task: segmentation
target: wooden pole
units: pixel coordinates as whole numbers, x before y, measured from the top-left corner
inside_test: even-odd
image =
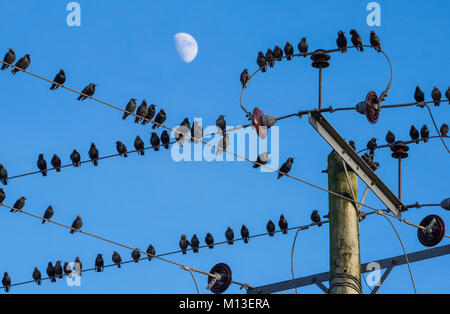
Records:
[[[357,210],[352,202],[342,199],[329,193],[330,262],[330,283],[329,294],[362,294],[361,280],[360,257],[359,234]],[[352,192],[349,186],[342,160],[338,154],[333,151],[328,157],[328,186],[330,190],[346,196],[352,198]],[[357,175],[347,166],[350,184],[357,201],[358,199],[358,182]]]

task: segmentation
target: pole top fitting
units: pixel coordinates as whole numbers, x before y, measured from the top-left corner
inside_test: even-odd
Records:
[[[393,151],[392,156],[393,158],[398,159],[403,159],[408,157],[408,153],[407,152],[409,149],[408,144],[407,146],[404,142],[398,141],[391,146],[391,150]]]
[[[312,67],[320,69],[325,68],[327,68],[329,65],[330,56],[326,51],[322,49],[317,49],[311,56],[311,60],[313,61],[312,66]]]

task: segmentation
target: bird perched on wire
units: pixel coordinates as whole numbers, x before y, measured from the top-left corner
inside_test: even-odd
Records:
[[[450,88],[449,86],[445,94],[446,97],[449,102],[450,105]]]
[[[336,40],[337,45],[340,50],[341,53],[343,53],[347,52],[347,39],[344,32],[343,31],[339,31],[338,33],[338,37]]]
[[[277,179],[279,179],[284,175],[288,173],[290,171],[294,161],[294,158],[290,157],[292,158],[288,158],[286,162],[281,165],[283,166],[280,167]]]
[[[11,73],[14,75],[18,72],[22,70],[26,70],[29,66],[31,61],[30,56],[28,53],[27,55],[26,55],[20,59],[19,59],[15,65],[15,68],[11,70]]]
[[[10,210],[11,213],[15,213],[19,210],[22,210],[25,204],[26,198],[24,197],[20,197],[15,203],[13,207],[14,208]]]
[[[216,121],[216,125],[221,135],[225,135],[226,131],[226,120],[224,119],[224,115],[220,115]]]
[[[376,35],[375,31],[371,31],[370,34],[370,43],[373,48],[378,52],[381,52],[381,45],[379,37]]]
[[[411,125],[411,126],[409,134],[412,140],[417,142],[415,143],[418,144],[420,143],[417,141],[419,138],[419,133],[417,129],[416,129],[414,125]]]
[[[68,276],[70,276],[72,272],[72,268],[68,262],[65,262],[63,268],[64,273]]]
[[[260,51],[258,54],[257,60],[257,64],[261,70],[262,72],[266,72],[266,66],[267,62],[265,57],[263,53]]]
[[[364,154],[360,157],[362,158],[364,162],[366,162],[367,165],[371,166],[373,162],[371,155],[370,155],[367,153]]]
[[[155,256],[156,252],[156,251],[153,245],[151,244],[150,244],[147,249],[146,251],[148,260],[151,261],[154,256]]]
[[[75,232],[80,230],[83,224],[81,217],[78,214],[72,224],[72,229],[70,231],[71,234],[74,234]]]
[[[51,282],[54,283],[56,282],[56,276],[54,268],[51,261],[50,263],[49,261],[48,266],[46,272]]]
[[[219,155],[217,154],[221,153],[226,150],[229,144],[229,134],[226,134],[219,142],[217,148],[216,146],[216,151],[215,155]]]
[[[186,236],[184,233],[181,237],[180,241],[179,242],[179,246],[182,251],[182,254],[185,255],[187,251],[187,249],[189,245],[188,239],[187,241]]]
[[[351,141],[350,139],[349,144],[352,148],[352,149],[356,151],[356,148],[355,143],[352,139]]]
[[[98,254],[95,260],[95,272],[102,272],[104,269],[104,261],[103,256],[102,254]]]
[[[5,201],[6,196],[4,191],[1,187],[0,189],[0,203],[3,203],[4,199]]]
[[[117,152],[121,155],[120,156],[127,158],[125,157],[128,157],[127,150],[126,146],[120,141],[116,141],[116,148]]]
[[[177,133],[175,134],[175,138],[180,146],[184,145],[183,144],[185,139],[190,132],[191,130],[191,126],[188,118],[185,118],[177,129]]]
[[[284,48],[284,52],[288,61],[291,60],[292,56],[294,52],[294,48],[293,47],[290,43],[291,42],[287,41],[285,46]]]
[[[83,270],[83,266],[81,261],[79,257],[78,256],[75,258],[74,265],[75,274],[81,277],[82,275]]]
[[[191,240],[190,244],[192,248],[194,253],[198,253],[199,249],[199,247],[200,243],[198,238],[196,234],[195,233],[191,239]]]
[[[280,47],[276,45],[274,48],[273,53],[273,55],[276,61],[281,61],[283,56],[283,51]]]
[[[61,263],[61,261],[57,261],[55,264],[54,269],[55,274],[58,279],[62,279],[63,277],[63,271]]]
[[[434,86],[434,87],[431,94],[435,106],[439,106],[440,105],[440,101],[442,96],[441,92],[437,86]]]
[[[242,225],[241,230],[241,236],[243,240],[244,243],[248,243],[249,237],[249,232],[248,228],[244,225]]]
[[[55,90],[61,85],[65,83],[66,79],[66,75],[64,70],[62,68],[56,75],[53,80],[53,82],[50,88],[50,90]]]
[[[253,164],[253,168],[259,168],[261,164],[262,165],[266,165],[269,160],[269,154],[266,152],[265,152],[261,154],[257,157],[256,163]]]
[[[152,129],[156,129],[157,128],[162,124],[164,123],[167,117],[165,111],[162,109],[161,109],[156,116],[154,120],[155,123],[153,124]]]
[[[9,276],[8,272],[4,272],[4,275],[2,279],[2,285],[4,288],[6,293],[8,293],[10,291],[11,283],[11,278]]]
[[[245,88],[246,86],[246,85],[250,79],[250,76],[248,72],[248,69],[244,69],[240,76],[240,81],[242,85],[242,88]]]
[[[386,138],[385,138],[387,143],[392,145],[395,141],[395,135],[389,130],[387,134],[386,133]]]
[[[166,130],[162,130],[164,131],[162,132],[160,137],[162,145],[166,148],[164,149],[169,149],[170,137],[167,131]]]
[[[448,125],[444,123],[440,128],[440,130],[441,136],[446,137],[448,136],[449,128],[449,126]],[[0,202],[1,204],[1,200]]]
[[[140,252],[138,248],[137,248],[131,252],[131,256],[134,262],[137,263],[139,262],[141,256]]]
[[[298,50],[299,48],[300,53],[305,54],[308,52],[308,45],[306,41],[306,39],[307,38],[303,37],[298,45]],[[302,56],[306,58],[306,55],[304,55]]]
[[[146,117],[146,116],[148,112],[148,106],[146,100],[144,99],[139,107],[137,108],[135,120],[134,122],[137,123],[139,123],[142,118]]]
[[[156,132],[152,132],[150,142],[152,146],[154,151],[159,151],[160,142],[160,138],[158,136]]]
[[[229,245],[233,245],[234,239],[234,233],[231,227],[228,227],[225,233],[225,235],[227,242]]]
[[[372,153],[374,152],[377,147],[377,145],[376,138],[371,138],[367,144],[367,149]]]
[[[143,140],[141,139],[139,135],[135,138],[134,146],[136,150],[141,156],[145,155],[144,144]]]
[[[203,129],[199,122],[200,121],[194,121],[191,130],[191,142],[193,142],[196,144],[200,142],[201,138],[203,138]]]
[[[77,100],[82,101],[88,98],[88,97],[92,97],[94,95],[96,86],[98,86],[98,85],[94,83],[91,83],[85,87],[82,91],[81,95],[77,98]]]
[[[88,152],[90,159],[91,159],[94,166],[98,166],[99,152],[94,142],[92,142],[90,148],[89,152]]]
[[[36,285],[41,285],[42,277],[41,278],[41,273],[37,267],[35,267],[32,275],[33,280],[38,284]]]
[[[5,55],[3,61],[6,62],[2,64],[1,70],[4,70],[8,69],[9,65],[11,65],[15,62],[16,58],[16,55],[13,49],[11,48],[10,47],[8,51]],[[8,64],[5,64],[6,63]]]
[[[156,109],[154,104],[152,104],[148,107],[147,116],[146,114],[145,119],[142,119],[142,125],[145,125],[152,120],[155,115]]]
[[[0,181],[3,185],[7,185],[7,181],[8,175],[7,171],[3,164],[0,164]]]
[[[358,51],[362,52],[363,51],[364,51],[362,39],[359,33],[354,29],[353,28],[350,32],[351,36],[352,35],[351,39],[352,43]]]
[[[284,215],[282,214],[281,213],[280,218],[278,224],[280,229],[284,235],[288,233],[288,223]]]
[[[41,172],[43,176],[47,176],[47,163],[43,156],[43,154],[40,154],[38,157],[37,166],[38,168]]]
[[[43,217],[42,224],[45,224],[45,222],[52,218],[54,214],[54,211],[52,206],[50,204],[46,210]]]
[[[81,162],[81,156],[77,150],[73,150],[73,151],[70,156],[70,158],[74,167],[80,167],[81,165],[80,160]]]
[[[425,98],[424,93],[421,89],[420,86],[416,86],[415,92],[414,94],[414,98],[419,105],[423,106],[424,104]]]
[[[311,215],[311,221],[312,219],[313,223],[317,223],[319,227],[322,226],[321,219],[320,215],[317,210],[314,210]]]
[[[273,51],[269,48],[266,53],[265,58],[268,65],[272,68],[274,65],[274,60]]]
[[[214,239],[211,233],[207,233],[206,237],[205,238],[205,242],[208,246],[209,249],[213,249],[214,247]]]
[[[136,109],[137,105],[136,103],[136,99],[135,98],[131,98],[127,104],[125,110],[124,114],[123,115],[122,120],[126,120],[129,115],[133,113]]]
[[[52,167],[56,169],[56,172],[60,172],[61,170],[61,160],[57,154],[54,154],[51,160],[51,163]]]
[[[268,232],[270,237],[273,237],[275,233],[275,223],[274,225],[273,221],[269,220],[266,226],[266,228]]]
[[[118,252],[114,251],[112,257],[112,261],[116,264],[118,268],[121,268],[121,264],[122,260],[120,254]]]
[[[380,164],[379,162],[373,162],[371,166],[371,168],[374,172],[379,168]]]
[[[420,132],[421,138],[422,140],[423,138],[424,143],[427,143],[428,142],[429,134],[429,130],[427,126],[426,125],[422,125],[424,126],[422,127]]]

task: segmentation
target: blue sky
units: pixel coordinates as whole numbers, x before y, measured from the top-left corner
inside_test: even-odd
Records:
[[[307,36],[310,49],[334,48],[337,31],[357,28],[367,44],[370,30],[375,29],[394,65],[394,82],[385,104],[410,102],[416,85],[421,85],[429,100],[432,87],[437,84],[444,93],[448,86],[450,62],[448,58],[449,3],[444,1],[381,1],[381,26],[372,28],[366,24],[366,1],[164,1],[79,1],[82,12],[81,27],[67,27],[67,1],[19,1],[2,3],[1,52],[13,47],[19,57],[31,54],[30,71],[52,79],[60,68],[66,69],[67,85],[80,91],[90,81],[100,84],[94,96],[123,108],[131,97],[161,105],[168,114],[167,124],[175,126],[185,118],[202,117],[204,125],[213,125],[219,114],[225,114],[230,126],[247,122],[239,106],[240,87],[239,76],[243,68],[255,71],[257,52],[289,41],[296,47],[301,37]],[[328,198],[326,193],[286,178],[277,182],[275,174],[255,172],[247,162],[173,162],[168,151],[101,161],[98,169],[87,163],[78,169],[68,168],[44,178],[38,175],[12,180],[5,190],[10,205],[23,194],[27,197],[26,210],[42,215],[49,204],[54,205],[55,220],[70,225],[77,214],[83,217],[85,230],[144,250],[151,242],[159,253],[177,250],[180,234],[197,234],[202,241],[209,231],[220,242],[228,225],[238,234],[242,224],[246,224],[252,233],[264,233],[267,220],[277,221],[282,212],[291,226],[307,224],[313,208],[327,214]],[[85,159],[91,142],[95,142],[102,155],[115,153],[115,140],[121,140],[131,149],[138,133],[148,145],[151,128],[120,120],[122,113],[93,101],[77,102],[75,95],[65,90],[50,91],[47,83],[22,73],[15,76],[3,71],[0,75],[2,90],[0,125],[2,136],[0,159],[11,176],[35,170],[38,154],[43,153],[49,162],[55,152],[66,162],[75,147]],[[8,271],[14,282],[30,280],[35,265],[44,275],[48,261],[81,259],[85,267],[92,266],[98,253],[103,253],[108,263],[114,250],[128,260],[130,251],[78,234],[72,237],[67,230],[51,224],[42,225],[32,218],[20,214],[12,215],[5,209],[0,211],[0,272]],[[294,232],[287,235],[251,239],[248,245],[221,246],[195,254],[170,256],[174,261],[207,271],[216,263],[225,262],[232,268],[234,279],[255,286],[290,279],[290,253]],[[160,261],[126,265],[120,270],[112,268],[101,274],[89,273],[82,277],[82,287],[68,287],[63,280],[53,284],[46,282],[39,288],[33,284],[12,289],[18,293],[195,293],[195,287],[188,272]],[[258,106],[269,114],[282,115],[316,107],[317,103],[317,74],[309,58],[276,64],[275,70],[255,76],[243,98],[248,109]],[[371,50],[360,54],[353,50],[344,55],[332,55],[330,67],[323,71],[323,105],[338,107],[356,105],[371,90],[381,93],[388,81],[388,67],[384,57]],[[405,203],[433,203],[448,197],[448,156],[439,140],[411,146],[410,157],[403,162],[403,199]],[[322,174],[330,148],[310,126],[306,118],[280,121],[280,158],[297,157],[291,174],[327,188],[327,176]],[[389,128],[401,139],[407,139],[410,126],[428,124],[433,136],[432,122],[424,109],[384,109],[377,124],[371,126],[362,115],[352,112],[325,115],[341,134],[363,148],[373,135],[382,143]],[[295,254],[295,273],[301,276],[327,271],[329,266],[328,230],[326,226],[299,233]],[[371,216],[359,225],[362,263],[400,254],[401,247],[390,225],[381,217]],[[419,293],[448,293],[450,256],[411,265]],[[180,31],[194,35],[200,48],[197,58],[190,64],[183,63],[176,51],[172,36]],[[393,191],[397,191],[397,161],[390,157],[390,150],[379,150],[375,158],[382,164],[377,173]],[[409,293],[413,292],[406,265],[393,271],[379,293]],[[424,249],[418,241],[415,228],[395,222],[408,252]],[[450,214],[439,208],[413,209],[403,216],[418,224],[427,214],[438,214],[447,222]],[[449,104],[432,109],[438,124],[449,123]],[[383,207],[372,193],[365,203],[378,209]],[[206,276],[196,275],[201,291],[205,293]],[[319,293],[317,286],[300,289],[300,293]],[[235,285],[226,292],[243,293]],[[361,196],[365,185],[361,183],[359,189]]]

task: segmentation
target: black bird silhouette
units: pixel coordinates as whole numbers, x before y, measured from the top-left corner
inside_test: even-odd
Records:
[[[4,272],[4,275],[2,280],[2,284],[4,288],[6,293],[8,293],[10,290],[11,284],[11,280],[9,276],[8,272]]]
[[[216,121],[216,125],[219,130],[220,132],[221,130],[221,135],[225,136],[226,130],[226,122],[223,115],[220,115],[218,119]]]
[[[379,168],[380,164],[379,162],[374,162],[373,164],[372,162],[371,168],[374,172]]]
[[[182,146],[185,138],[189,133],[191,129],[191,126],[188,118],[185,118],[177,129],[177,133],[175,134],[175,138],[179,144],[181,146]]]
[[[49,261],[48,266],[46,271],[49,278],[52,283],[55,283],[56,281],[56,276],[54,268],[51,261],[50,263]]]
[[[55,90],[61,85],[65,83],[66,79],[66,75],[64,70],[62,68],[56,76],[55,76],[53,81],[56,82],[54,84],[53,82],[50,88],[51,90]]]
[[[190,243],[194,253],[198,253],[199,249],[199,247],[200,243],[198,238],[196,234],[195,233],[191,239],[191,242]]]
[[[72,229],[70,231],[71,234],[74,234],[75,232],[80,230],[83,224],[81,217],[78,214],[76,218],[73,222],[72,227]]]
[[[116,264],[118,268],[121,268],[121,264],[122,260],[120,254],[118,252],[114,251],[112,257],[112,261]]]
[[[449,102],[450,105],[450,88],[449,86],[445,94],[446,97]]]
[[[186,238],[186,236],[184,233],[181,237],[180,241],[179,242],[179,247],[181,248],[183,256],[184,255],[186,254],[186,251],[189,245],[189,243]]]
[[[343,53],[347,52],[347,39],[344,32],[343,31],[339,31],[338,33],[338,37],[336,40],[337,45],[340,50],[341,53]]]
[[[386,138],[385,138],[387,143],[389,144],[393,144],[395,141],[395,135],[389,130],[387,134],[386,133]]]
[[[280,47],[276,45],[274,48],[273,53],[273,55],[276,61],[281,61],[283,56],[283,51]]]
[[[22,197],[18,199],[15,203],[13,207],[14,208],[9,211],[12,213],[18,212],[16,211],[19,210],[23,209],[23,208],[25,204],[26,198],[24,197]]]
[[[30,56],[28,53],[27,55],[26,55],[20,59],[19,59],[15,65],[16,68],[12,69],[11,72],[14,75],[18,72],[22,70],[26,70],[30,64],[31,61]]]
[[[4,199],[5,201],[6,196],[4,191],[1,187],[0,189],[0,203],[3,203]]]
[[[227,242],[229,245],[233,245],[234,239],[234,233],[232,229],[230,228],[232,227],[228,227],[225,233],[225,235]]]
[[[164,129],[162,133],[161,134],[161,138],[160,136],[161,142],[166,149],[169,149],[170,137],[167,131],[165,130]]]
[[[50,204],[46,210],[43,217],[42,224],[45,224],[45,222],[53,217],[54,213],[53,207]]]
[[[206,237],[205,238],[205,242],[208,246],[209,249],[213,249],[214,247],[214,239],[211,233],[207,233]]]
[[[137,263],[139,262],[141,256],[140,252],[138,248],[137,248],[131,252],[131,256],[134,262]]]
[[[269,48],[266,53],[265,57],[266,61],[269,65],[272,68],[274,65],[274,60],[273,51]]]
[[[437,86],[434,86],[434,87],[431,94],[435,106],[439,106],[440,105],[440,101],[442,96],[441,92]]]
[[[364,51],[362,40],[361,36],[359,34],[356,30],[352,29],[350,32],[351,36],[352,35],[351,39],[352,43],[356,48],[359,51]]]
[[[248,243],[249,237],[249,232],[248,228],[244,225],[242,225],[241,230],[241,236],[244,242],[244,243]]]
[[[422,125],[424,126],[422,127],[420,133],[422,140],[423,138],[424,143],[427,143],[428,142],[429,134],[429,130],[427,126],[426,125]]]
[[[155,151],[159,151],[160,139],[157,134],[156,132],[152,132],[150,142],[153,147],[154,152]]]
[[[375,31],[371,31],[370,34],[370,43],[373,48],[378,52],[381,52],[381,46],[379,37],[376,35]]]
[[[40,170],[43,176],[47,176],[47,163],[43,156],[43,154],[40,154],[38,158],[37,165],[38,169]]]
[[[244,69],[240,76],[240,81],[242,85],[242,88],[244,88],[249,80],[250,80],[250,76],[248,72],[248,69]]]
[[[376,138],[371,138],[367,144],[367,149],[372,153],[374,152],[377,147],[377,145]]]
[[[200,139],[203,137],[203,129],[201,125],[200,125],[198,121],[194,121],[191,130],[191,142],[194,142],[195,144],[199,143]]]
[[[284,48],[284,52],[288,61],[291,60],[292,56],[294,52],[294,48],[293,47],[290,43],[289,41],[287,42],[286,43],[286,44]]]
[[[257,64],[261,70],[262,72],[266,72],[266,59],[263,53],[260,51],[258,54],[257,60]]]
[[[308,45],[306,41],[306,39],[307,38],[303,37],[298,45],[298,50],[299,48],[300,53],[305,54],[308,52]],[[306,55],[304,55],[302,56],[306,58]]]
[[[119,154],[124,157],[128,157],[127,150],[126,146],[120,141],[116,141],[116,149]]]
[[[417,103],[422,104],[420,103],[424,103],[425,99],[424,93],[421,89],[420,86],[416,86],[415,93],[414,92],[414,97]]]
[[[65,262],[63,268],[64,273],[68,276],[72,273],[72,268],[68,262]]]
[[[140,137],[139,135],[135,138],[134,146],[137,151],[141,156],[145,155],[144,144],[144,143]]]
[[[7,171],[3,164],[0,164],[0,180],[3,185],[7,185],[7,181],[8,175]]]
[[[287,234],[288,232],[288,223],[284,215],[282,213],[280,216],[279,222],[278,224],[283,234]]]
[[[367,153],[364,154],[360,157],[365,161],[367,165],[371,166],[373,162],[371,155],[370,155]]]
[[[63,271],[61,263],[61,261],[57,261],[55,264],[54,269],[55,274],[58,279],[62,279],[63,277]]]
[[[448,136],[449,128],[449,126],[448,125],[444,123],[440,128],[440,130],[441,136],[446,137]],[[0,202],[1,204],[1,199]]]
[[[349,144],[353,149],[354,150],[356,151],[356,148],[355,143],[352,139],[351,141],[350,139]]]
[[[79,257],[77,256],[74,262],[74,266],[75,274],[81,277],[82,275],[83,270],[83,266],[81,261]]]
[[[51,163],[52,167],[56,169],[56,172],[60,172],[61,170],[61,160],[57,154],[54,154],[52,158]]]
[[[148,106],[146,100],[144,99],[139,107],[137,108],[135,120],[134,122],[137,123],[139,123],[142,118],[145,118],[148,112]]]
[[[152,244],[150,244],[147,249],[147,252],[146,250],[148,260],[151,261],[151,260],[156,253],[156,251]]]
[[[136,103],[136,99],[135,98],[131,98],[127,104],[125,110],[124,114],[123,115],[122,120],[126,120],[129,115],[133,113],[136,109],[137,105]]]
[[[265,152],[261,154],[257,157],[256,163],[253,164],[253,168],[259,168],[260,166],[260,164],[265,165],[269,160],[269,154],[266,152]]]
[[[418,144],[419,144],[419,141],[416,141],[417,140],[419,139],[419,133],[417,129],[416,129],[414,125],[412,125],[410,129],[410,132],[409,133],[412,140],[417,142],[415,143]]]
[[[289,172],[291,169],[292,165],[294,161],[294,158],[288,158],[286,162],[282,164],[282,165],[279,170],[282,173],[278,173],[278,175],[277,179],[279,179],[285,174],[289,173]]]
[[[96,86],[98,86],[97,84],[91,83],[85,87],[82,91],[82,95],[81,95],[76,99],[82,101],[88,98],[88,97],[92,97],[94,95]]]
[[[102,272],[104,269],[104,261],[103,256],[102,254],[98,254],[95,261],[95,272]]]
[[[156,109],[154,104],[151,104],[148,109],[147,114],[145,117],[145,119],[142,119],[142,125],[145,125],[152,120],[155,115]]]
[[[162,109],[161,109],[156,116],[154,120],[155,123],[153,124],[152,129],[156,129],[157,128],[162,124],[164,123],[167,117],[165,111]]]
[[[321,225],[322,227],[321,219],[320,215],[317,210],[314,210],[311,215],[311,219],[314,223],[318,223],[319,228]]]
[[[80,160],[81,162],[81,156],[77,150],[73,150],[73,151],[70,156],[70,158],[74,167],[80,167],[81,165]]]
[[[15,62],[16,58],[16,56],[14,51],[11,47],[5,55],[3,61],[6,62],[2,64],[1,70],[5,70],[8,69],[9,65],[11,65]],[[8,64],[5,64],[6,63]]]
[[[41,277],[41,273],[37,267],[35,267],[32,275],[33,280],[38,284],[36,285],[41,285],[42,278]]]
[[[89,154],[90,159],[91,159],[94,166],[98,166],[99,152],[94,142],[92,142],[90,147]]]
[[[275,223],[274,225],[273,221],[269,220],[266,226],[266,228],[269,234],[269,236],[273,237],[275,233]]]

